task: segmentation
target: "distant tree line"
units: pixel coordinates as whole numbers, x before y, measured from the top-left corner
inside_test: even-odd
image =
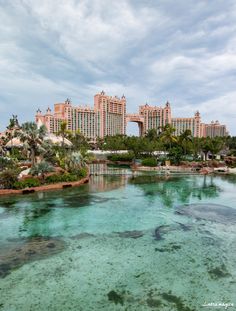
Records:
[[[229,155],[236,156],[236,137],[216,137],[212,138],[208,137],[204,138],[193,137],[193,136],[190,130],[183,131],[180,136],[175,136],[175,130],[171,125],[167,125],[160,129],[150,129],[143,137],[120,135],[112,136],[108,136],[103,139],[97,139],[97,147],[102,150],[112,150],[110,151],[128,150],[136,158],[149,157],[153,157],[155,151],[163,152],[166,154],[166,158],[177,164],[186,159],[199,160],[206,160],[210,154],[213,159],[217,154],[221,153],[225,155]]]

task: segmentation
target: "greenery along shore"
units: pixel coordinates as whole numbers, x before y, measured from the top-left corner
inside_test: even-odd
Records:
[[[128,136],[124,136],[120,135],[107,137],[103,140],[98,140],[98,147],[103,150],[119,151],[120,150],[128,150],[128,153],[124,154],[113,154],[108,158],[113,161],[130,161],[135,158],[143,159],[143,164],[153,166],[164,163],[168,159],[172,164],[179,165],[183,161],[204,161],[209,158],[214,159],[218,158],[225,159],[227,165],[234,166],[236,161],[236,137],[221,137],[209,138],[211,137],[201,138],[193,137],[190,130],[186,130],[178,137],[174,135],[175,130],[171,125],[167,125],[161,129],[152,129],[148,131],[144,137]]]
[[[207,160],[209,156],[213,159],[220,155],[225,160],[227,165],[234,167],[236,162],[235,160],[236,152],[236,137],[231,137],[199,138],[193,137],[190,130],[186,130],[178,138],[174,134],[175,130],[172,126],[168,125],[160,129],[152,129],[148,131],[144,137],[129,136],[119,135],[106,137],[103,139],[98,138],[96,143],[91,143],[79,132],[74,133],[70,131],[66,130],[67,124],[62,122],[57,136],[53,135],[49,136],[44,126],[39,127],[33,122],[26,122],[20,126],[12,118],[6,132],[0,139],[0,189],[21,189],[62,182],[75,182],[85,177],[88,173],[87,164],[93,159],[89,155],[88,151],[93,149],[108,150],[115,152],[107,158],[113,161],[128,161],[133,163],[136,159],[140,159],[142,164],[146,166],[155,166],[164,164],[167,159],[172,164],[178,165],[185,161],[200,161]],[[119,154],[118,150],[127,150],[128,153]]]
[[[51,137],[47,137],[46,127],[42,126],[38,128],[34,122],[27,122],[20,126],[11,121],[7,131],[0,141],[0,189],[21,189],[41,186],[55,183],[68,182],[75,182],[87,176],[88,172],[87,163],[88,159],[87,152],[87,143],[83,136],[78,133],[74,134],[70,132],[66,131],[66,124],[62,122],[60,131],[58,134],[61,138],[61,142],[54,142]],[[70,137],[69,141],[66,137]]]

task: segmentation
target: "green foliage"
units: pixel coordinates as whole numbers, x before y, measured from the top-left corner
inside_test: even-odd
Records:
[[[52,165],[56,165],[59,164],[58,157],[58,153],[61,148],[61,147],[51,143],[50,141],[46,140],[47,141],[43,141],[41,151],[41,155],[44,160],[45,161],[52,164]]]
[[[183,131],[179,137],[177,142],[179,147],[182,147],[184,155],[191,154],[192,148],[193,137],[191,131],[192,130],[186,129],[188,130]]]
[[[63,175],[61,174],[52,174],[54,175],[50,175],[45,178],[45,182],[48,184],[62,182],[63,180]]]
[[[35,163],[35,159],[36,155],[40,154],[41,151],[40,146],[42,146],[43,142],[43,138],[45,137],[46,133],[46,128],[44,125],[39,128],[35,122],[27,122],[23,124],[22,124],[21,128],[17,133],[17,135],[20,139],[30,151],[30,155],[32,164],[33,166]]]
[[[123,135],[116,135],[114,136],[109,136],[105,137],[103,147],[104,150],[109,150],[113,151],[120,150],[124,150],[126,149],[125,140],[125,136]]]
[[[229,149],[230,150],[236,150],[236,136],[230,137],[230,136],[226,138],[225,137],[225,142],[227,146]]]
[[[160,139],[164,145],[166,150],[168,151],[172,148],[173,144],[175,144],[177,142],[177,138],[174,134],[175,132],[175,128],[171,126],[173,125],[168,124],[163,127],[160,135]]]
[[[142,165],[144,166],[148,166],[153,167],[157,166],[157,160],[156,158],[152,158],[148,157],[150,158],[146,158],[142,160]]]
[[[19,171],[15,169],[7,169],[0,173],[0,188],[8,189],[12,189],[16,181],[17,183]]]
[[[170,162],[176,165],[180,164],[181,160],[183,160],[183,151],[182,147],[177,145],[178,146],[173,147],[169,152],[168,158],[172,161]]]
[[[88,140],[79,130],[75,132],[69,131],[67,131],[66,136],[67,139],[71,141],[73,145],[72,148],[75,151],[81,151],[82,149],[87,151],[89,149],[89,145]]]
[[[132,161],[134,158],[134,153],[132,152],[128,152],[130,153],[115,154],[111,154],[107,156],[108,160],[113,161]]]
[[[16,161],[10,158],[5,157],[1,157],[0,155],[0,171],[5,170],[3,169],[11,168],[13,169],[16,165]]]
[[[60,124],[60,129],[58,133],[56,134],[62,137],[62,142],[61,146],[65,154],[66,149],[65,151],[65,139],[68,133],[67,127],[67,123],[66,121],[62,121]]]
[[[65,165],[63,166],[68,172],[79,175],[81,168],[87,167],[86,166],[86,164],[88,160],[88,156],[86,152],[83,153],[83,154],[80,152],[71,152],[70,154],[69,152],[63,160],[65,162],[61,164]]]
[[[49,184],[51,183],[68,182],[72,182],[76,181],[80,179],[78,175],[73,174],[69,173],[66,173],[62,174],[56,174],[48,176],[45,178],[45,182]]]
[[[62,182],[70,182],[77,181],[79,179],[78,176],[78,175],[70,173],[66,173],[62,175]]]
[[[54,168],[50,163],[43,161],[33,166],[30,171],[30,174],[35,175],[37,176],[42,175],[43,178],[45,173],[53,172],[54,170]]]
[[[158,139],[159,135],[159,132],[160,128],[159,130],[155,128],[151,129],[149,129],[146,133],[145,137],[149,139],[147,140],[153,141]]]
[[[85,178],[86,177],[88,172],[86,168],[84,167],[83,169],[82,167],[78,173],[78,176],[82,178]]]
[[[14,183],[13,188],[16,189],[22,189],[36,187],[40,186],[41,183],[40,182],[38,178],[26,178],[28,179],[18,181]]]
[[[10,157],[13,159],[20,160],[18,161],[27,160],[27,157],[25,152],[21,152],[23,151],[18,149],[20,148],[14,147],[12,147],[10,151]]]
[[[131,137],[127,137],[125,144],[126,144],[126,148],[128,151],[133,153],[135,158],[139,158],[141,154],[141,153],[146,151],[147,144],[145,144],[145,141],[148,141],[148,139],[142,137],[138,137],[132,136]]]
[[[232,156],[236,156],[236,149],[232,149],[229,151],[229,155]]]
[[[211,139],[210,151],[211,151],[213,155],[215,155],[220,152],[220,151],[224,149],[224,147],[225,143],[223,138],[221,137],[216,137]]]

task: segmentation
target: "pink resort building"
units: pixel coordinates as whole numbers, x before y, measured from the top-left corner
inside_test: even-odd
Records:
[[[221,137],[228,136],[229,134],[227,130],[226,125],[221,125],[218,120],[216,121],[211,121],[211,123],[209,124],[201,124],[201,136],[204,137],[210,137],[212,138],[217,136]]]
[[[126,122],[136,122],[139,127],[139,133],[141,137],[150,129],[154,128],[159,129],[167,124],[171,124],[175,129],[175,135],[178,136],[187,129],[191,130],[194,137],[208,137],[224,136],[228,135],[225,125],[221,125],[218,121],[207,124],[202,123],[200,114],[197,110],[193,117],[176,118],[172,117],[170,104],[168,101],[164,107],[144,105],[139,106],[139,113],[129,114],[126,113],[126,99],[124,95],[120,98],[116,96],[107,96],[103,90],[102,92],[94,96],[94,107],[84,106],[72,106],[71,101],[67,99],[64,103],[58,103],[54,104],[54,112],[49,107],[44,115],[38,108],[35,118],[37,125],[45,125],[49,133],[55,133],[59,132],[61,122],[65,121],[67,125],[67,129],[74,132],[79,130],[83,135],[93,141],[98,137],[102,138],[106,136],[112,136],[117,134],[126,135]]]
[[[175,135],[178,136],[186,130],[190,130],[194,137],[202,137],[201,132],[201,120],[200,113],[197,111],[193,117],[186,118],[172,118],[171,123],[171,124],[175,129]]]
[[[126,99],[124,95],[120,98],[107,96],[103,90],[101,93],[94,96],[94,108],[86,106],[73,106],[68,98],[64,103],[58,103],[54,104],[54,110],[53,114],[50,108],[47,109],[46,114],[43,115],[41,111],[38,108],[35,118],[37,124],[44,124],[50,133],[56,133],[59,131],[61,122],[65,121],[67,124],[67,129],[73,131],[79,130],[84,136],[92,140],[96,139],[97,136],[102,138],[108,135],[125,134],[126,132]]]

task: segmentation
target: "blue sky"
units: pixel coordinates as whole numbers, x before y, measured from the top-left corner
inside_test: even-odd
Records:
[[[162,106],[167,100],[171,103],[173,116],[192,116],[196,110],[200,110],[203,121],[217,120],[228,125],[231,134],[236,136],[236,2],[228,0],[217,1],[183,0],[121,0],[117,1],[107,0],[0,0],[0,131],[5,128],[12,113],[17,114],[21,122],[34,119],[35,111],[39,107],[43,110],[57,102],[63,102],[68,96],[75,105],[88,104],[92,106],[94,94],[104,89],[108,94],[121,96],[124,92],[127,99],[127,111],[136,113],[139,105],[147,102],[151,105]]]

